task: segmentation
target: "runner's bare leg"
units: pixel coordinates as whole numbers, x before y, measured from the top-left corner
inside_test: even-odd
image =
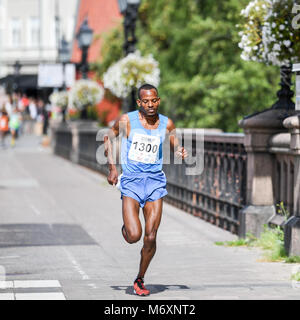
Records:
[[[139,202],[134,199],[129,197],[123,196],[122,203],[122,210],[124,225],[125,226],[126,238],[127,238],[129,243],[134,243],[140,240],[142,233],[142,228],[141,223],[139,219],[139,208],[140,210]]]
[[[143,209],[145,221],[145,228],[144,243],[143,247],[141,251],[141,256],[139,272],[137,277],[143,278],[152,259],[156,251],[156,239],[157,231],[159,227],[161,220],[162,213],[163,199],[161,199],[151,202],[146,202],[146,203]]]

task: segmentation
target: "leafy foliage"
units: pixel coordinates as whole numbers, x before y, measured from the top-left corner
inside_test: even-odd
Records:
[[[130,93],[132,89],[137,88],[146,83],[150,83],[155,86],[158,87],[160,79],[160,71],[158,67],[158,63],[153,59],[152,55],[143,58],[138,50],[136,52],[128,54],[125,58],[123,58],[116,63],[109,67],[103,76],[104,87],[108,89],[116,96],[120,98],[127,98]]]
[[[209,0],[143,0],[140,9],[140,17],[137,27],[138,48],[143,55],[152,54],[159,63],[161,74],[161,81],[159,89],[160,96],[162,101],[160,111],[173,119],[178,127],[185,127],[220,128],[226,131],[241,131],[238,127],[238,120],[250,114],[270,107],[276,99],[277,84],[279,80],[279,72],[278,68],[257,63],[243,61],[240,57],[241,51],[238,45],[240,38],[238,34],[239,30],[236,26],[241,21],[240,13],[247,3],[247,0],[229,0],[225,1]],[[105,37],[101,65],[98,76],[101,77],[110,65],[122,57],[122,47],[124,40],[122,28],[118,27]]]
[[[246,238],[240,238],[234,241],[216,242],[214,244],[221,246],[236,247],[241,246],[254,247],[258,247],[264,250],[264,261],[283,261],[287,263],[300,263],[300,256],[287,256],[287,253],[285,249],[284,238],[284,231],[283,227],[277,226],[270,227],[268,224],[265,224],[259,238],[255,237],[252,233],[247,233]],[[278,203],[280,204],[276,204],[278,214],[283,216],[286,223],[289,216],[289,212],[285,207],[283,202]]]
[[[49,98],[52,104],[52,105],[60,107],[65,109],[68,105],[69,99],[69,95],[68,91],[57,91],[52,93]]]
[[[97,82],[90,80],[81,79],[76,81],[71,90],[71,94],[72,100],[74,107],[81,111],[85,108],[89,106],[93,106],[100,102],[103,98],[104,96],[104,90]]]
[[[241,37],[241,41],[239,45],[243,51],[241,57],[245,60],[250,61],[250,60],[263,62],[279,66],[285,65],[288,66],[292,63],[299,61],[299,42],[300,30],[293,27],[293,12],[294,0],[253,0],[248,5],[241,13],[244,18],[244,23],[242,26]]]

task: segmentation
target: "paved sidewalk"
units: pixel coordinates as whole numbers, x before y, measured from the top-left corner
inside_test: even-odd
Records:
[[[106,182],[106,178],[88,169],[73,164],[52,154],[49,149],[39,147],[39,139],[33,136],[22,136],[15,149],[0,150],[0,210],[1,214],[0,235],[0,299],[34,298],[91,299],[149,299],[300,299],[300,289],[294,288],[290,279],[294,264],[258,262],[263,253],[255,248],[227,247],[217,246],[214,242],[236,239],[235,236],[171,206],[164,203],[164,214],[158,234],[157,252],[146,275],[145,281],[152,294],[146,298],[140,298],[133,295],[132,283],[137,273],[142,242],[131,245],[125,243],[120,232],[122,224],[120,192]]]

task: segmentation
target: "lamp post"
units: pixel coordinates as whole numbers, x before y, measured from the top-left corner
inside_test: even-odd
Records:
[[[62,63],[63,67],[63,77],[62,90],[65,91],[66,89],[65,69],[65,65],[69,62],[69,45],[64,36],[63,37],[61,40],[60,45],[58,52],[59,56],[59,61]],[[62,110],[62,114],[63,118],[62,117],[62,122],[65,122],[66,107],[65,106]]]
[[[88,50],[92,42],[93,36],[93,30],[88,26],[88,22],[87,17],[83,22],[76,36],[77,42],[78,40],[78,45],[82,52],[82,57],[80,65],[80,69],[82,73],[82,78],[87,80],[88,76],[89,67],[88,64]]]
[[[272,107],[274,109],[282,109],[293,110],[295,109],[295,105],[292,99],[294,95],[294,93],[291,89],[292,70],[292,66],[291,65],[287,66],[285,65],[280,67],[280,80],[281,78],[280,84],[281,88],[280,89],[277,93],[278,100],[277,101]]]
[[[78,43],[79,48],[82,50],[82,57],[80,65],[80,68],[82,75],[83,80],[88,78],[89,65],[88,64],[88,50],[92,42],[93,36],[93,30],[88,26],[88,22],[87,17],[83,22],[76,36]],[[83,120],[87,120],[87,110],[85,107],[81,112],[80,118]]]
[[[137,42],[137,39],[135,35],[136,23],[138,16],[138,10],[141,0],[118,0],[120,12],[124,17],[124,30],[125,42],[123,48],[126,56],[130,53],[135,52],[135,46]],[[130,102],[129,106],[126,106],[126,109],[129,109],[129,111],[134,111],[136,108],[136,90],[134,87],[131,92]]]
[[[120,13],[124,15],[124,30],[125,40],[124,47],[125,55],[129,55],[127,54],[132,53],[135,51],[135,45],[137,41],[135,34],[136,25],[136,21],[138,17],[138,10],[141,0],[118,0],[119,2]]]
[[[65,66],[69,61],[69,45],[67,41],[66,42],[64,35],[63,38],[61,40],[59,50],[59,61],[62,63],[63,67],[63,82],[62,89],[64,90],[66,89],[65,74]]]
[[[296,92],[296,99],[295,110],[300,111],[300,63],[296,63],[298,64],[293,64],[293,68],[292,71],[296,73],[296,86],[295,84]]]
[[[18,60],[17,60],[13,66],[14,70],[14,81],[12,90],[16,92],[18,90],[19,86],[18,81],[19,83],[19,79],[20,71],[22,66]]]

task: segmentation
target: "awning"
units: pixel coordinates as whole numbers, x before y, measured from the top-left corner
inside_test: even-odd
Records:
[[[22,74],[17,77],[13,75],[9,75],[0,79],[0,85],[8,86],[13,83],[16,82],[19,89],[37,89],[37,75],[23,74]]]

